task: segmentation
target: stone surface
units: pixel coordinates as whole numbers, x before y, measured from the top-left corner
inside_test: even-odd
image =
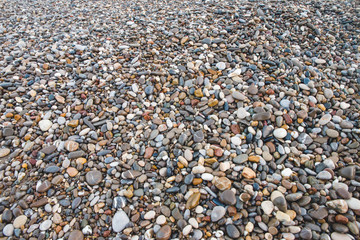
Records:
[[[89,185],[95,185],[99,184],[102,180],[102,175],[100,171],[94,170],[95,171],[91,171],[86,174],[86,180]]]
[[[130,221],[130,220],[127,215],[124,211],[119,211],[117,212],[116,212],[112,220],[112,228],[114,232],[121,232],[126,226]]]

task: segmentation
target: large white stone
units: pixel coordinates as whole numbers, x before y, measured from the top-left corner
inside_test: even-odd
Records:
[[[273,134],[276,138],[280,138],[281,139],[285,137],[286,137],[287,133],[287,131],[283,128],[278,128],[274,130]]]
[[[52,126],[52,122],[49,120],[42,120],[39,122],[39,126],[42,131],[48,131]]]
[[[261,207],[265,214],[270,215],[274,209],[274,204],[270,201],[264,201],[261,203]]]
[[[121,232],[126,226],[130,221],[130,220],[127,215],[124,211],[118,211],[114,216],[112,222],[112,227],[114,232]]]
[[[360,200],[355,198],[349,198],[351,199],[345,200],[348,205],[349,208],[353,210],[360,210]]]

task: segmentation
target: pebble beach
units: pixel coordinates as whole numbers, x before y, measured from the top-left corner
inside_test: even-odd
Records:
[[[218,240],[240,239],[245,240],[360,240],[360,4],[358,0],[297,1],[293,0],[175,0],[171,1],[111,0],[0,0],[0,240],[16,239],[27,240],[59,239],[76,240],[107,239],[152,240]]]

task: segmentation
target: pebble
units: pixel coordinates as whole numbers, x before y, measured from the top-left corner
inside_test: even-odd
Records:
[[[7,224],[3,229],[3,231],[2,231],[4,235],[5,236],[9,237],[12,236],[14,232],[14,228],[12,224]]]
[[[84,236],[82,232],[78,230],[73,230],[70,234],[68,239],[71,240],[83,240],[84,238]]]
[[[42,120],[39,122],[39,126],[42,131],[48,131],[52,126],[52,122],[50,120],[44,119],[46,120]]]
[[[287,132],[286,130],[282,128],[277,128],[279,129],[275,129],[273,133],[276,138],[280,138],[281,139],[286,137],[287,133]]]
[[[10,151],[10,149],[8,148],[3,148],[1,149],[0,150],[0,158],[4,157],[8,155],[9,155]]]
[[[160,229],[156,234],[156,239],[161,240],[166,240],[170,239],[172,231],[170,226],[168,225],[164,225],[164,226],[160,228]]]
[[[27,220],[27,217],[25,215],[21,215],[17,217],[16,217],[13,222],[13,225],[15,229],[18,229],[22,227],[26,224]]]
[[[117,232],[121,232],[126,226],[130,221],[130,220],[127,215],[124,211],[120,211],[116,212],[112,220],[112,225],[113,231]]]
[[[95,171],[91,171],[86,174],[86,180],[89,185],[95,185],[99,184],[102,180],[102,175],[100,171],[94,170]]]
[[[50,220],[46,220],[40,224],[39,228],[41,231],[45,231],[49,229],[51,226],[52,225],[52,221]]]
[[[211,213],[211,220],[212,222],[216,222],[220,220],[222,218],[223,218],[226,212],[226,209],[224,207],[220,206],[216,206],[216,208],[215,206]]]

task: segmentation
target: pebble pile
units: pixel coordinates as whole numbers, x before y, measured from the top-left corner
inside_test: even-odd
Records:
[[[265,239],[348,240],[359,239],[360,209],[360,7],[358,0],[330,1],[180,0],[169,1],[57,0],[2,0],[0,8],[0,239],[67,239],[71,240],[94,239],[194,239],[235,239],[256,240]]]

